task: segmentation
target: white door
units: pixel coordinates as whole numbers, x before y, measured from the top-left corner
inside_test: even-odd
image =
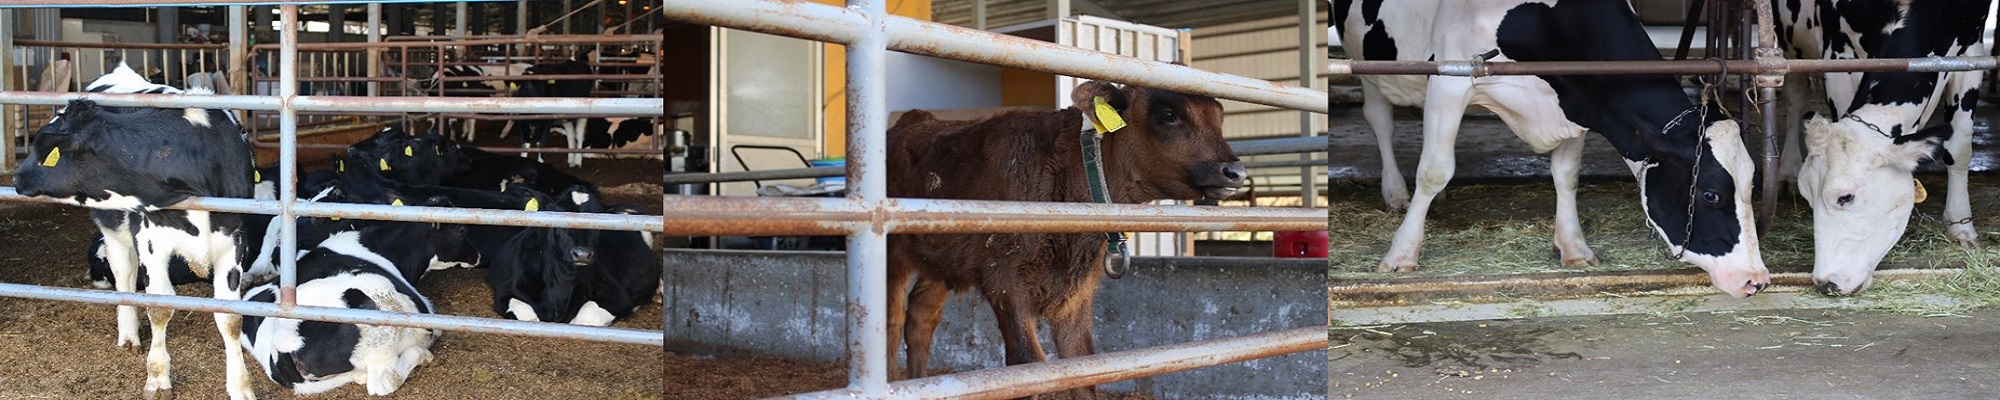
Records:
[[[712,69],[717,75],[710,92],[714,95],[711,119],[716,130],[711,135],[718,172],[732,172],[750,170],[793,169],[806,167],[792,151],[807,158],[817,158],[822,150],[821,83],[821,45],[816,42],[746,31],[712,27]],[[720,184],[719,194],[727,196],[754,196],[756,187],[751,181]],[[778,181],[762,181],[764,185],[783,184],[804,187],[814,183],[810,178]]]

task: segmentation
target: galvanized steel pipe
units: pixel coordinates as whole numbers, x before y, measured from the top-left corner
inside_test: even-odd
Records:
[[[847,148],[849,200],[861,206],[879,210],[886,201],[886,131],[887,127],[886,70],[887,36],[884,19],[889,18],[883,0],[848,0],[848,8],[862,16],[862,36],[846,46],[846,67],[849,140]],[[846,342],[849,355],[847,388],[870,397],[880,398],[886,394],[891,350],[886,342],[888,309],[887,240],[888,229],[880,221],[869,225],[847,225],[848,292],[845,303],[848,328]]]
[[[889,48],[900,52],[1073,76],[1082,78],[1132,84],[1325,114],[1330,106],[1326,92],[1261,80],[1093,51],[1080,48],[896,16],[886,16],[879,27],[888,34]],[[670,18],[711,25],[848,45],[857,41],[873,26],[860,10],[798,1],[768,0],[667,0],[664,14]]]
[[[297,96],[291,103],[296,111],[338,111],[415,113],[438,112],[574,114],[594,114],[648,116],[661,114],[664,109],[662,98],[477,98],[453,97],[375,97],[353,96]],[[271,96],[68,93],[42,92],[0,92],[0,103],[36,105],[63,105],[75,99],[91,100],[106,106],[123,107],[199,108],[275,111],[280,108],[280,98]]]
[[[297,82],[298,4],[280,5],[280,41],[282,48],[279,54],[279,80],[278,94],[280,102],[279,127],[280,133],[278,199],[279,208],[275,222],[279,224],[279,254],[284,256],[279,257],[279,304],[282,309],[296,306],[296,257],[288,256],[297,254],[297,228],[294,208],[297,202],[297,157],[296,140],[298,115],[291,102],[297,97]]]
[[[197,312],[213,312],[281,318],[305,319],[344,323],[398,326],[432,329],[591,340],[657,346],[664,346],[664,337],[660,331],[585,326],[566,324],[448,315],[403,313],[372,310],[307,306],[281,307],[276,304],[244,301],[229,301],[210,298],[40,286],[0,282],[0,296],[154,308],[167,308]]]

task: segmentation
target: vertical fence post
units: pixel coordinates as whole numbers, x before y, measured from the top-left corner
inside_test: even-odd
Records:
[[[15,31],[17,27],[14,9],[0,9],[0,91],[17,90],[13,85],[13,77],[16,69],[13,44]],[[13,138],[17,136],[15,106],[0,106],[0,173],[10,173],[14,170],[13,165],[14,155]],[[25,113],[28,107],[19,105],[18,109]],[[25,86],[25,72],[22,81]]]
[[[380,27],[382,23],[381,3],[370,3],[366,5],[367,21],[367,42],[372,43],[380,43],[382,35]],[[367,58],[365,67],[367,77],[374,78],[380,76],[380,71],[384,65],[381,60],[382,49],[378,47],[369,47],[367,51]],[[367,96],[374,97],[380,95],[380,83],[371,79],[367,84]],[[406,77],[410,71],[401,71]]]
[[[296,200],[296,150],[295,146],[298,114],[292,104],[297,94],[297,82],[298,4],[287,4],[280,5],[281,13],[279,64],[276,68],[279,72],[278,93],[280,102],[279,119],[280,134],[278,196],[280,211],[277,217],[280,227],[279,242],[280,278],[280,308],[292,308],[296,303],[296,222],[293,207]]]
[[[227,79],[236,94],[256,95],[254,83],[250,81],[247,66],[250,55],[248,41],[250,26],[247,22],[247,6],[228,6],[227,13],[229,41],[227,51]],[[246,125],[255,126],[255,122],[250,120],[248,111],[239,110],[234,112],[240,121]]]
[[[1315,7],[1316,0],[1299,0],[1298,5],[1299,10],[1298,25],[1299,34],[1298,63],[1299,78],[1298,82],[1301,87],[1312,88],[1316,79],[1314,64],[1315,45],[1313,41],[1316,15]],[[1301,186],[1301,207],[1310,208],[1317,206],[1317,183],[1313,172],[1315,166],[1305,165],[1300,168]],[[1313,137],[1313,112],[1300,110],[1299,115],[1300,137]],[[1301,161],[1311,161],[1314,155],[1310,152],[1299,155]],[[1256,206],[1256,199],[1251,198],[1251,205]]]
[[[848,164],[849,198],[859,201],[864,208],[878,211],[884,209],[886,194],[886,132],[885,65],[887,38],[884,30],[885,6],[880,0],[849,0],[848,6],[863,13],[869,25],[863,37],[846,47],[849,139],[847,160]],[[873,398],[886,396],[888,375],[887,312],[886,230],[879,217],[871,226],[859,228],[848,236],[849,288],[846,309],[848,317],[849,387]]]

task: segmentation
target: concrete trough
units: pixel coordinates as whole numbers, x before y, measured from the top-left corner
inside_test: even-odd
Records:
[[[757,354],[834,363],[847,361],[845,307],[847,268],[844,252],[815,252],[709,250],[668,250],[666,254],[665,337],[667,350],[717,355]],[[1142,257],[1134,259],[1135,271],[1118,280],[1106,279],[1097,299],[1095,340],[1100,353],[1323,325],[1327,317],[1324,259]],[[1325,386],[1315,378],[1326,376],[1324,353],[1307,352],[1102,385],[1101,390],[1144,393],[1163,398],[1324,398]],[[1003,366],[1002,344],[991,309],[974,293],[957,293],[949,302],[933,348],[932,367],[966,371]],[[1045,328],[1040,336],[1053,359],[1053,347]]]

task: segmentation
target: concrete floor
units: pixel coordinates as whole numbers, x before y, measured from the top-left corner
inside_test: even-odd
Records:
[[[1905,314],[1844,310],[1790,310],[1548,318],[1404,325],[1331,331],[1329,399],[1609,399],[1613,398],[1708,399],[2000,399],[2000,310],[1974,310],[1965,316],[1927,318]]]

